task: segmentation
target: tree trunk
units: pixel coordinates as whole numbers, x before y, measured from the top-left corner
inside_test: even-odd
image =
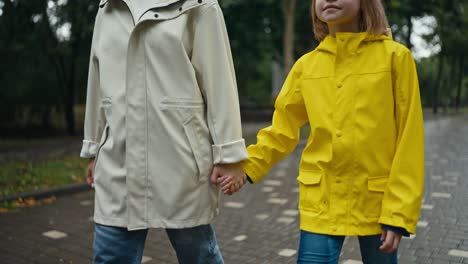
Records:
[[[410,51],[411,50],[413,45],[412,46],[411,38],[413,30],[412,16],[408,14],[407,18],[406,16],[408,31],[406,37],[406,41],[407,47]]]
[[[295,28],[295,18],[296,0],[283,0],[283,7],[282,7],[284,19],[285,26],[283,38],[283,69],[286,75],[288,74],[294,63],[294,50]]]

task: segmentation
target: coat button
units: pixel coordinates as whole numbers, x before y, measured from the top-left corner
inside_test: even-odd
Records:
[[[198,3],[202,3],[202,0],[198,0]]]
[[[338,85],[337,83],[337,88],[342,88],[343,85],[340,83]]]
[[[336,136],[339,138],[342,137],[342,131],[341,130],[337,130],[336,132]]]
[[[156,18],[160,17],[159,16],[159,14],[155,13],[154,16]]]
[[[181,6],[179,9],[180,13],[183,9]]]

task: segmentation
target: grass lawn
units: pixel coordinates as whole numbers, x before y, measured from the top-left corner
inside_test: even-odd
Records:
[[[24,192],[44,189],[72,183],[85,182],[85,169],[87,165],[87,161],[76,156],[69,156],[60,159],[44,161],[30,162],[8,162],[0,165],[0,196],[3,197]]]

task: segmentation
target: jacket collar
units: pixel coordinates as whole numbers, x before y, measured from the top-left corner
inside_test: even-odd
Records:
[[[170,5],[177,2],[184,1],[182,0],[136,0],[129,0],[131,1],[135,2],[133,3],[135,4],[142,7],[142,8],[146,8],[148,9],[162,7]],[[104,7],[109,0],[100,0],[99,6],[102,8],[103,7]]]
[[[105,4],[109,1],[107,0],[100,0],[99,7],[101,8],[105,6]]]
[[[356,33],[346,32],[338,32],[335,37],[328,35],[323,41],[322,40],[317,48],[318,51],[330,52],[329,53],[335,54],[339,46],[347,46],[346,50],[351,51],[356,51],[363,43],[368,42],[387,40],[392,40],[391,34],[390,32],[390,36],[384,35],[375,35],[371,33],[365,32]]]

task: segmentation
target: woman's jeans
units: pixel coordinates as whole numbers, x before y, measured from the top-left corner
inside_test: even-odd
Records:
[[[337,236],[325,235],[301,231],[300,238],[298,258],[297,264],[317,264],[322,263],[333,264],[337,264],[345,236]],[[364,264],[397,264],[397,253],[396,251],[390,254],[385,253],[379,250],[381,244],[380,235],[373,235],[371,236],[360,236],[359,241],[362,260]]]
[[[107,226],[95,224],[95,232],[93,262],[95,264],[140,264],[142,259],[145,242],[148,230],[143,230],[129,231],[125,228]],[[175,251],[180,264],[220,264],[224,263],[221,253],[217,244],[216,237],[211,225],[204,225],[193,228],[177,229],[166,229],[166,232]]]

